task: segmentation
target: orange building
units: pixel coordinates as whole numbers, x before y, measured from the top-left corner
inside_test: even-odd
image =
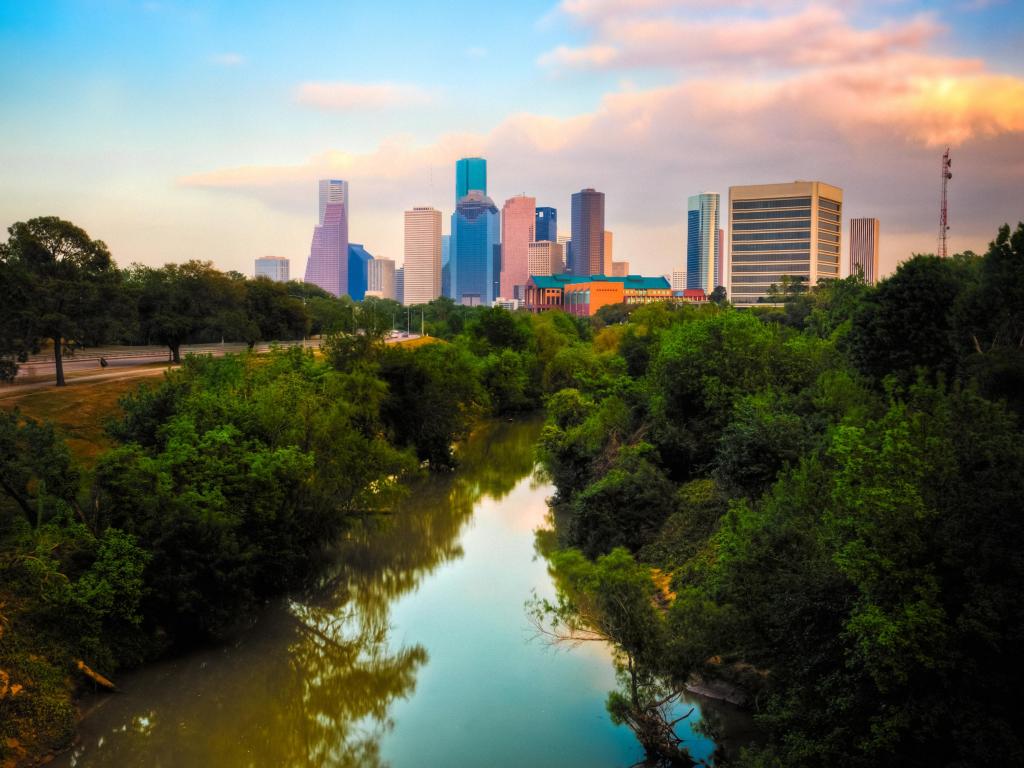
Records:
[[[670,284],[662,277],[651,278],[637,275],[617,276],[593,275],[588,277],[561,274],[548,276],[531,275],[525,290],[525,307],[531,311],[537,312],[555,308],[580,316],[592,316],[603,306],[616,303],[639,304],[674,300]]]

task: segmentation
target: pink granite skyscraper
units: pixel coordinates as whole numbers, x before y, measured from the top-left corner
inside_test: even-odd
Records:
[[[500,292],[502,298],[522,298],[529,275],[529,245],[534,241],[535,230],[536,198],[520,194],[505,201],[502,211]]]
[[[346,207],[345,203],[326,203],[324,212],[323,223],[315,227],[305,274],[305,282],[315,284],[336,297],[348,293],[348,233]]]

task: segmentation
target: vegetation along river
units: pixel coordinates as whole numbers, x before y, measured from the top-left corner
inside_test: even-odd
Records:
[[[234,643],[156,664],[117,680],[124,692],[85,700],[78,744],[54,762],[59,766],[201,766],[213,768],[251,766],[628,766],[643,757],[631,730],[611,723],[603,702],[616,683],[609,648],[592,642],[570,650],[555,649],[536,636],[523,606],[533,592],[550,598],[555,593],[544,559],[535,552],[535,531],[546,524],[551,486],[534,477],[533,448],[541,426],[539,420],[483,426],[460,450],[460,468],[451,475],[422,479],[395,514],[366,521],[345,538],[334,565],[314,592],[274,604]],[[694,758],[708,758],[715,744],[691,730],[702,715],[743,721],[729,706],[702,700],[682,729]]]

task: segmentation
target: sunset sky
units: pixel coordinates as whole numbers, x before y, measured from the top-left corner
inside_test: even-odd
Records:
[[[983,250],[1000,223],[1024,219],[1024,6],[1012,0],[802,2],[798,0],[588,0],[452,3],[344,2],[40,2],[0,0],[0,226],[44,214],[68,218],[107,242],[119,264],[211,259],[218,267],[250,273],[255,256],[278,255],[292,258],[292,276],[302,276],[316,214],[316,179],[331,175],[351,182],[350,238],[377,256],[402,258],[402,211],[417,204],[439,207],[447,224],[453,205],[453,162],[464,155],[488,158],[489,192],[499,206],[512,194],[525,193],[559,209],[562,231],[568,231],[570,193],[591,186],[606,192],[606,226],[615,232],[615,257],[650,275],[682,268],[686,196],[740,184],[820,178],[845,192],[845,216],[880,217],[883,273],[911,254],[935,250],[941,153],[952,145],[951,248]]]

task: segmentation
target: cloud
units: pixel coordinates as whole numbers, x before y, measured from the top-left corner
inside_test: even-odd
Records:
[[[215,64],[226,67],[235,67],[243,64],[248,60],[245,56],[241,54],[233,52],[225,52],[216,54],[210,57],[210,61]]]
[[[654,24],[645,16],[683,5],[655,0],[566,0],[562,7],[589,14],[597,4],[623,14],[613,26],[597,20],[591,44],[553,49],[547,60],[551,65],[632,66],[654,62],[679,69],[675,82],[646,90],[627,86],[605,95],[594,109],[571,117],[515,112],[487,132],[452,132],[424,145],[407,136],[392,136],[368,153],[324,152],[295,165],[211,169],[179,180],[183,187],[258,200],[274,210],[309,213],[315,179],[330,175],[350,180],[353,200],[352,235],[366,241],[371,252],[401,255],[401,212],[414,205],[432,204],[448,213],[452,206],[452,163],[463,155],[487,156],[492,195],[498,203],[517,191],[537,195],[538,202],[566,209],[569,193],[589,185],[607,192],[608,227],[616,232],[616,252],[644,272],[667,273],[682,256],[686,196],[705,188],[727,193],[729,185],[818,178],[845,189],[847,216],[879,216],[882,220],[883,267],[891,269],[898,258],[934,248],[939,154],[946,143],[953,145],[958,170],[951,195],[954,248],[983,249],[1000,222],[1019,218],[1020,189],[1024,187],[1024,158],[1024,78],[990,70],[983,60],[933,53],[928,45],[943,29],[933,17],[923,16],[856,28],[840,10],[818,5],[770,19],[701,20],[672,19]],[[343,86],[343,107],[365,106],[376,86]],[[687,63],[716,63],[713,72]],[[394,103],[394,91],[385,89],[384,103]]]
[[[299,84],[294,96],[298,103],[320,109],[327,110],[347,111],[361,109],[377,109],[427,104],[431,101],[431,96],[427,91],[412,85],[389,83],[310,82]]]
[[[835,8],[813,5],[787,15],[765,18],[742,18],[728,17],[694,20],[669,16],[595,19],[595,42],[576,48],[561,46],[541,56],[539,61],[543,66],[580,69],[637,67],[688,68],[693,66],[803,68],[837,65],[873,59],[897,50],[921,50],[943,30],[932,16],[925,14],[867,29],[853,26],[844,12]],[[595,0],[575,0],[580,3],[589,3]]]

